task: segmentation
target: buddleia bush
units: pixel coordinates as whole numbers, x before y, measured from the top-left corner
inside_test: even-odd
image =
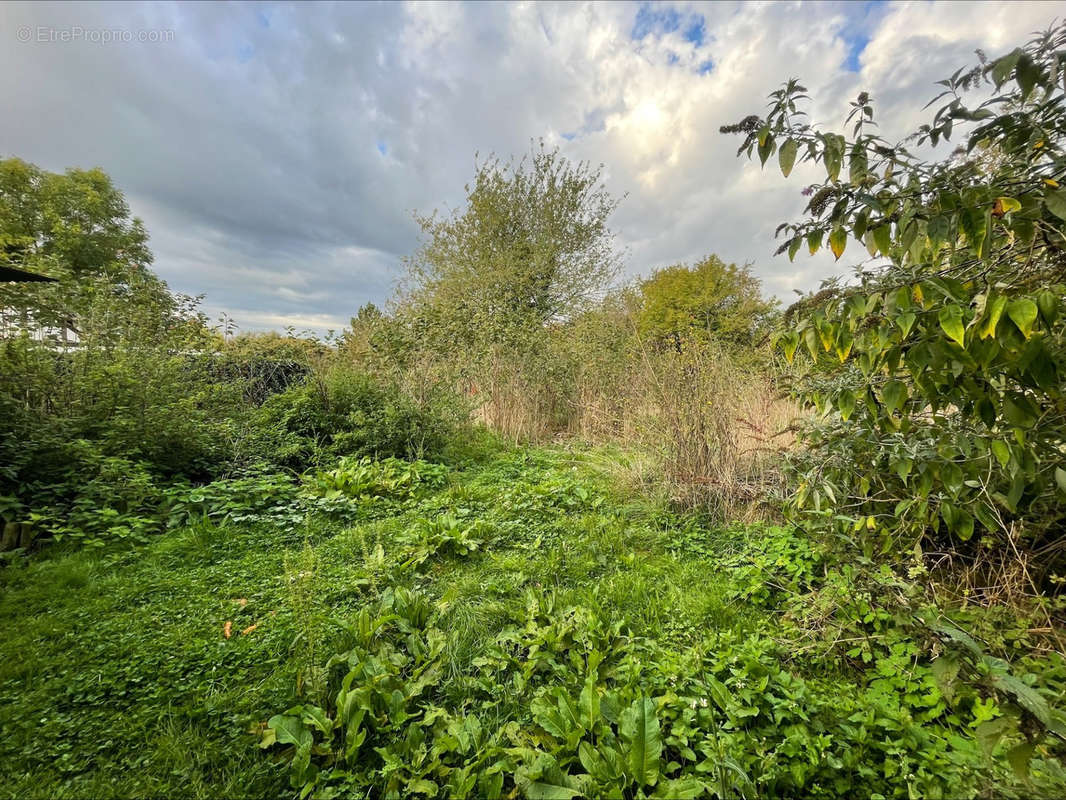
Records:
[[[820,165],[825,175],[803,191],[811,197],[803,220],[780,225],[781,252],[793,259],[802,248],[813,254],[827,245],[837,259],[857,253],[863,257],[851,282],[832,281],[791,309],[779,341],[786,357],[798,365],[794,392],[815,413],[804,434],[791,510],[809,529],[833,532],[871,555],[936,550],[972,559],[999,558],[1023,564],[1032,590],[1060,587],[1066,570],[1066,403],[1062,390],[1066,367],[1066,185],[1066,27],[1057,26],[995,60],[979,52],[977,63],[939,82],[932,120],[898,144],[879,136],[872,97],[864,92],[852,103],[845,135],[810,126],[802,109],[807,89],[792,79],[771,95],[769,111],[722,130],[745,136],[739,151],[766,163],[775,154],[786,178],[797,164]],[[938,161],[918,154],[944,145],[955,147]]]

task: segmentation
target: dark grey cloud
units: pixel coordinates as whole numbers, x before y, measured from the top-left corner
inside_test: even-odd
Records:
[[[804,77],[816,98],[813,117],[831,123],[841,120],[849,97],[866,88],[903,130],[929,95],[931,81],[970,59],[974,47],[1003,48],[1064,10],[1063,4],[1012,4],[1007,12],[990,3],[840,4],[676,4],[672,7],[629,4],[106,4],[0,4],[0,154],[20,156],[50,169],[99,166],[111,174],[150,229],[158,272],[180,291],[205,294],[209,312],[228,310],[243,327],[331,327],[343,323],[364,301],[382,302],[418,239],[411,212],[456,206],[478,153],[520,154],[540,136],[576,157],[605,163],[610,189],[629,195],[613,221],[633,273],[712,252],[754,264],[770,290],[786,296],[793,288],[809,288],[838,267],[821,258],[794,264],[771,258],[776,223],[802,211],[802,174],[788,182],[734,157],[736,142],[717,133],[718,126],[762,108],[764,95],[792,73]],[[86,41],[91,31],[153,35],[165,41]],[[37,41],[45,37],[81,29],[81,41]]]

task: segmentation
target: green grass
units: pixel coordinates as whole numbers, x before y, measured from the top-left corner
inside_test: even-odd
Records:
[[[526,607],[527,593],[554,598],[555,608],[581,607],[608,621],[624,621],[634,637],[647,637],[682,661],[709,643],[767,639],[779,621],[771,606],[743,601],[736,570],[722,562],[738,548],[738,532],[717,531],[652,501],[621,496],[594,459],[562,449],[507,452],[450,474],[448,484],[399,502],[366,505],[355,523],[316,517],[290,531],[271,526],[192,526],[130,552],[51,551],[0,570],[0,625],[4,631],[0,669],[0,795],[23,798],[144,797],[292,797],[284,766],[258,748],[253,729],[297,701],[326,705],[330,689],[325,662],[346,642],[345,626],[394,582],[421,590],[432,598],[439,628],[447,636],[439,696],[456,709],[466,707],[471,666]],[[419,570],[402,570],[417,522],[445,514],[476,528],[488,542],[469,557],[433,557]],[[519,714],[528,702],[502,688],[497,714]],[[760,529],[744,531],[749,548]]]

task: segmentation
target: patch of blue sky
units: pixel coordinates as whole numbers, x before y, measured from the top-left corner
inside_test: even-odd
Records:
[[[847,51],[844,62],[844,68],[851,72],[858,72],[861,67],[860,57],[868,44],[869,44],[870,38],[867,34],[856,31],[843,33],[843,38],[847,47]]]
[[[386,156],[388,152],[388,148],[386,142],[379,140],[376,143],[376,148],[380,155]]]
[[[701,14],[693,17],[689,25],[684,32],[683,36],[688,41],[692,43],[698,48],[704,44],[706,37],[706,30],[705,19]]]
[[[671,6],[662,5],[653,3],[643,3],[638,9],[631,34],[631,38],[635,40],[641,40],[651,33],[667,33],[675,31],[681,27],[683,18],[680,12]]]
[[[711,72],[714,68],[714,63],[711,59],[707,59],[702,62],[698,66],[697,70],[700,75],[705,75]]]

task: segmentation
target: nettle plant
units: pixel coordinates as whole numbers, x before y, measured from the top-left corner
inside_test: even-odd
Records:
[[[879,136],[871,98],[863,92],[851,105],[846,135],[815,129],[798,107],[808,95],[796,79],[772,94],[768,113],[721,130],[746,136],[738,153],[756,154],[764,165],[775,153],[786,178],[798,162],[822,165],[826,178],[803,191],[811,197],[803,219],[777,228],[790,260],[804,247],[813,255],[826,244],[838,260],[857,243],[869,254],[851,283],[832,281],[791,309],[779,341],[788,360],[805,353],[794,390],[818,415],[807,431],[792,510],[873,551],[913,553],[915,546],[947,548],[970,555],[1026,556],[1033,581],[1047,585],[1062,582],[1066,540],[1062,534],[1066,494],[1066,403],[1062,390],[1066,367],[1063,316],[1066,289],[1066,26],[1058,26],[994,61],[978,51],[978,64],[938,83],[944,89],[927,107],[941,104],[929,123],[896,145]],[[913,152],[949,143],[958,144],[946,158],[932,161]]]

